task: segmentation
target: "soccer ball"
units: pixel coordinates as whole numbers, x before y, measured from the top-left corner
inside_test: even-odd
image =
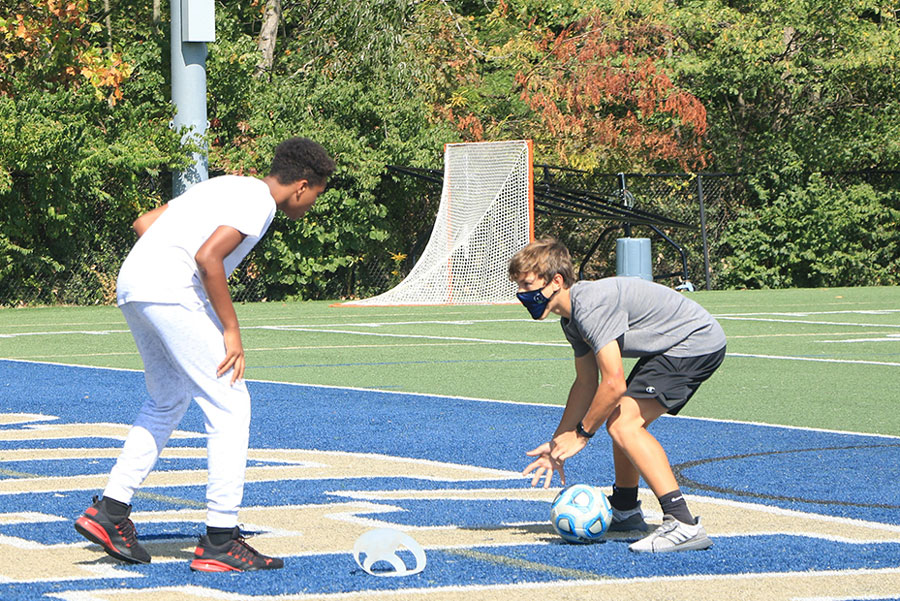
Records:
[[[606,496],[600,488],[579,484],[575,484],[561,491],[552,503],[550,513],[551,523],[558,534],[566,541],[570,543],[589,543],[599,541],[609,528],[612,517],[612,509]]]

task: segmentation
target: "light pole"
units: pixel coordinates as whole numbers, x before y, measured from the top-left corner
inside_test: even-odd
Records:
[[[200,152],[191,152],[192,164],[186,170],[173,173],[173,196],[178,196],[193,184],[208,179],[208,157],[204,138],[207,127],[206,72],[207,42],[215,42],[214,0],[171,0],[171,65],[172,99],[176,112],[170,127],[182,133],[182,144],[192,143],[200,147]]]

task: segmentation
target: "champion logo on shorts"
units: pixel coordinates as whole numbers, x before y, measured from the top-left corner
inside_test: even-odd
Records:
[[[651,386],[649,386],[645,388],[645,391],[650,394],[654,394],[657,392],[656,391],[655,387]]]

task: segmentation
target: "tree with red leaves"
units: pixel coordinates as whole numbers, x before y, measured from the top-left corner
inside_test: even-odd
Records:
[[[538,43],[541,57],[515,76],[521,88],[521,98],[533,112],[535,124],[544,131],[544,144],[552,148],[560,159],[574,167],[612,171],[643,171],[670,168],[675,165],[685,170],[700,170],[708,160],[702,142],[707,129],[705,107],[695,96],[675,85],[667,73],[666,60],[674,50],[674,34],[664,25],[642,17],[633,20],[617,19],[606,13],[598,13],[580,20],[556,34],[546,34]]]

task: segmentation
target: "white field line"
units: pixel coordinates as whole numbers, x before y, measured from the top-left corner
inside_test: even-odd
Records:
[[[774,355],[751,354],[739,353],[729,353],[725,355],[732,357],[758,358],[763,359],[788,360],[848,364],[859,364],[885,366],[900,367],[900,363],[896,362],[884,362],[861,360],[837,359],[786,356]]]
[[[434,399],[454,399],[495,404],[503,404],[527,406],[540,406],[557,410],[562,413],[564,406],[552,403],[530,402],[428,393],[423,393],[382,389],[315,384],[268,380],[257,380],[250,379],[246,381],[267,384],[276,384],[294,387],[319,389],[351,391],[427,398]],[[661,419],[691,420],[739,424],[804,431],[833,433],[856,436],[895,439],[900,439],[899,435],[892,435],[787,425],[717,418],[697,417],[682,415],[672,415],[664,414]],[[7,361],[21,363],[58,366],[94,370],[104,370],[139,373],[144,370],[129,368],[101,367],[88,365],[77,365],[55,362],[0,358],[0,361]]]
[[[349,330],[325,329],[310,327],[276,326],[260,326],[256,328],[280,331],[291,331],[315,333],[332,333],[350,335],[390,338],[397,338],[435,340],[444,342],[515,345],[530,346],[561,347],[565,348],[570,347],[568,343],[522,341],[460,337],[433,336],[425,335],[361,332]],[[859,360],[818,358],[755,354],[735,353],[728,352],[727,356],[765,359],[788,360],[850,364],[861,364],[896,367],[900,367],[900,363]],[[312,349],[316,347],[306,345],[298,348],[305,349]],[[87,357],[94,356],[89,354],[75,356]],[[50,358],[49,355],[35,358]],[[17,335],[6,335],[6,337],[12,337]]]
[[[879,338],[859,338],[839,340],[821,340],[816,342],[823,343],[856,343],[879,342],[900,342],[900,334],[888,333],[885,337]]]
[[[420,320],[402,321],[346,322],[318,324],[247,325],[241,329],[280,329],[308,331],[323,328],[339,328],[354,327],[373,328],[403,325],[470,325],[490,323],[522,323],[555,324],[558,320],[553,319],[536,322],[526,318],[503,318],[497,319]],[[876,324],[845,322],[827,322],[811,320],[765,319],[757,316],[800,317],[818,315],[847,314],[872,315],[884,315],[900,313],[900,309],[877,309],[873,310],[855,310],[808,312],[767,312],[715,314],[716,319],[775,322],[780,323],[797,323],[813,325],[824,325],[858,327],[891,328],[900,328],[900,324]],[[128,333],[129,329],[107,329],[105,330],[59,330],[37,331],[0,334],[0,338],[11,338],[23,336],[62,335],[100,335]],[[282,318],[247,319],[247,322],[276,320]],[[54,325],[89,325],[86,323],[53,324]],[[31,327],[40,327],[40,324],[31,324]],[[323,329],[324,332],[341,331]],[[811,334],[795,334],[805,336]],[[23,327],[18,325],[11,327]]]
[[[420,343],[404,344],[360,345],[310,346],[246,348],[245,352],[278,352],[288,350],[309,350],[307,351],[348,348],[352,349],[365,348],[376,348],[380,349],[406,347],[456,346],[478,345],[499,342],[488,340],[478,340],[473,342]],[[893,367],[900,367],[900,363],[859,360],[815,358],[737,353],[728,352],[725,356],[762,359],[836,363],[843,364],[858,364]],[[4,359],[15,360],[35,360],[100,357],[111,356],[137,356],[138,352],[126,352],[88,353],[24,356]],[[534,343],[503,341],[498,341],[504,344],[518,344],[566,347],[569,344],[547,343]],[[387,336],[384,334],[366,334],[372,336]]]
[[[727,335],[728,340],[741,339],[776,338],[811,337],[824,336],[857,336],[862,335],[877,336],[900,336],[900,334],[896,334],[889,332],[872,331],[870,332],[859,332],[847,333],[825,332],[801,333],[773,333],[746,335]],[[844,342],[841,340],[833,341],[816,341],[819,342]],[[866,339],[860,339],[861,342]],[[846,340],[849,341],[857,341],[855,340]]]
[[[124,325],[124,320],[114,320],[116,321],[100,322],[93,321],[73,322],[35,323],[25,323],[7,324],[1,327],[17,328],[58,327],[89,326],[99,326],[103,325],[112,326],[119,326]],[[284,321],[291,318],[283,315],[282,316],[264,317],[245,317],[241,321],[247,323],[258,322]],[[378,317],[388,317],[397,316],[410,318],[413,315],[409,313],[381,313]],[[319,318],[324,319],[334,317],[331,315],[326,316],[309,316],[308,319],[314,320]],[[463,312],[448,312],[440,314],[449,315],[463,315]]]
[[[871,331],[873,332],[863,332],[840,334],[833,332],[795,333],[774,333],[746,335],[729,335],[727,339],[786,338],[843,335],[847,336],[857,335],[900,337],[900,335],[889,332]],[[54,335],[104,335],[129,333],[130,330],[115,330],[61,331],[25,332],[5,334],[0,334],[0,338],[13,338],[29,336]],[[312,332],[317,328],[326,326],[307,325],[261,326],[242,326],[242,330],[252,330],[256,329],[269,330],[295,330],[299,328],[310,328]],[[320,346],[313,346],[306,345],[299,347],[278,347],[284,350],[303,349],[354,348],[360,345]],[[897,340],[895,338],[877,338],[873,339],[828,340],[820,342],[859,342]],[[348,324],[362,326],[369,325],[373,326],[392,325],[387,323],[379,324]],[[447,323],[453,323],[460,324],[464,322],[427,322],[432,324]],[[279,350],[277,349],[247,349],[251,350]],[[404,346],[417,346],[416,343]],[[520,321],[518,320],[503,320],[507,321]],[[85,355],[70,355],[74,356],[87,356]],[[353,332],[359,334],[364,334],[359,332]],[[374,347],[380,345],[369,345]]]
[[[290,346],[244,348],[248,352],[270,352],[300,350],[326,350],[375,348],[379,349],[424,347],[437,346],[476,346],[486,343],[480,341],[438,342],[424,342],[385,344],[308,345]],[[728,336],[728,340],[767,338],[784,338],[844,335],[849,336],[855,335],[886,336],[885,338],[860,338],[841,340],[823,340],[815,342],[828,343],[850,343],[865,342],[900,341],[900,334],[874,331],[849,334],[836,334],[832,332],[781,334],[735,335]],[[41,359],[87,357],[122,356],[138,355],[136,351],[129,352],[106,352],[84,353],[49,354],[18,356],[17,359]],[[282,326],[249,326],[242,329],[280,329]],[[90,332],[90,334],[100,334],[123,333],[128,330],[109,330],[100,332]],[[21,335],[35,335],[39,333],[20,333],[22,334],[0,335],[0,338],[11,338]],[[68,334],[81,332],[46,332],[46,334]],[[298,326],[289,326],[290,329]]]
[[[377,327],[401,325],[472,325],[486,323],[493,323],[516,322],[531,323],[535,321],[527,318],[505,318],[501,319],[479,319],[457,320],[425,320],[403,321],[360,322],[321,324],[293,324],[262,326],[251,326],[257,328],[269,329],[273,328],[276,329],[284,327]],[[544,320],[536,323],[555,323],[556,319],[548,321]]]
[[[275,347],[245,347],[245,352],[277,352],[295,350],[311,351],[349,349],[376,349],[399,348],[428,347],[473,346],[479,346],[483,344],[479,342],[421,342],[419,343],[372,344],[321,345],[314,346],[310,345]],[[30,360],[53,359],[66,358],[116,356],[136,356],[140,354],[136,350],[129,352],[80,353],[20,356],[15,359]]]
[[[292,330],[300,328],[306,329],[355,327],[368,328],[376,328],[388,326],[407,325],[472,325],[486,323],[519,322],[530,323],[534,320],[518,318],[514,319],[456,320],[445,321],[433,320],[393,322],[368,322],[346,323],[312,324],[258,325],[243,325],[241,330],[252,330],[256,329],[265,330]],[[54,330],[23,332],[0,334],[0,338],[11,338],[31,336],[66,335],[101,335],[130,333],[130,329],[106,329],[104,330]],[[556,323],[556,319],[551,321],[539,323]],[[331,330],[321,330],[327,332]]]
[[[900,312],[900,309],[875,309],[871,310],[859,310],[786,312],[722,313],[714,316],[725,318],[729,317],[778,316],[798,317],[816,315],[848,314],[881,315]],[[103,322],[63,322],[50,324],[30,323],[9,324],[1,327],[13,327],[17,328],[32,327],[66,326],[121,325],[121,320],[103,324]],[[446,323],[474,323],[500,321],[518,321],[531,322],[532,320],[525,318],[510,318],[506,319],[475,320],[465,319],[453,321],[436,321],[383,322],[385,326],[394,323],[406,323],[410,324],[423,323],[433,323],[437,324]],[[256,317],[243,319],[243,322],[276,321],[289,319],[283,316],[275,317]],[[390,314],[380,314],[380,317],[387,317],[396,316],[409,317],[411,313],[392,313]],[[336,324],[321,324],[331,326],[370,325],[366,323],[358,324],[340,323]],[[447,311],[445,315],[463,315],[463,312]],[[316,319],[313,315],[310,319]]]
[[[885,324],[863,323],[841,322],[818,321],[795,319],[778,319],[750,317],[720,316],[714,316],[719,320],[750,321],[784,323],[794,323],[808,325],[823,325],[838,326],[861,327],[890,328],[900,328],[900,324]]]
[[[0,334],[0,338],[13,338],[35,336],[77,335],[95,335],[99,336],[112,334],[131,333],[128,328],[123,330],[77,330],[55,331],[23,332],[7,334]]]
[[[483,323],[516,322],[533,322],[527,319],[509,318],[505,319],[459,320],[446,321],[432,320],[393,322],[388,321],[311,325],[273,325],[245,326],[244,329],[252,329],[352,335],[440,341],[434,344],[493,344],[554,347],[566,348],[569,343],[519,341],[485,338],[441,336],[377,332],[361,332],[341,328],[354,327],[376,328],[400,325],[471,325]],[[776,312],[729,314],[716,315],[717,319],[778,322],[857,327],[900,328],[900,324],[871,324],[781,319],[767,319],[751,316],[764,315],[789,316],[803,316],[833,314],[855,314],[880,315],[900,312],[894,309],[879,310],[847,310],[841,311],[780,313]],[[842,359],[833,359],[756,354],[728,353],[728,356],[766,359],[873,365],[897,367],[900,363]],[[8,334],[0,334],[0,338],[13,338],[25,336],[80,335],[103,335],[129,333],[127,329],[109,330],[76,330],[33,332],[23,332]],[[299,347],[248,349],[261,351],[341,348],[341,346],[313,346],[306,345]],[[872,339],[854,339],[851,341],[894,341],[890,332],[888,338]],[[112,355],[115,353],[97,353],[80,355],[66,355],[83,357]],[[553,320],[537,323],[557,323]],[[810,336],[807,332],[796,336]],[[341,345],[348,348],[356,345]],[[848,342],[844,341],[827,341],[832,342]],[[42,356],[47,359],[53,356]]]
[[[811,311],[789,312],[760,312],[721,314],[716,317],[738,317],[767,315],[797,317],[816,315],[856,314],[873,315],[882,315],[894,313],[900,313],[900,309],[873,309],[871,310],[851,310],[829,311]]]

